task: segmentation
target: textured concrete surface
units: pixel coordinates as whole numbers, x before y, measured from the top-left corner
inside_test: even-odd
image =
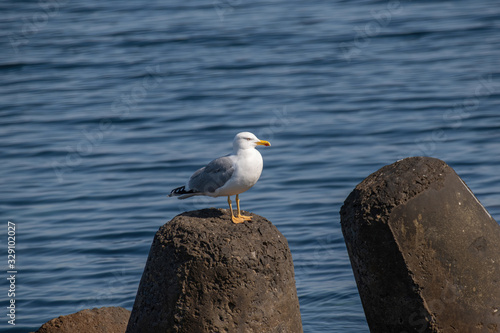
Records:
[[[405,159],[384,167],[371,175],[358,185],[346,200],[341,210],[341,223],[350,259],[367,319],[371,332],[500,332],[500,226],[489,214],[451,167],[436,158],[414,157]]]
[[[124,333],[130,316],[130,311],[120,307],[101,307],[103,308],[86,309],[73,314],[58,317],[49,321],[41,326],[35,333],[113,333]]]
[[[220,332],[274,332],[289,333],[302,332],[302,328],[291,254],[285,237],[265,218],[253,214],[253,220],[240,224],[233,224],[227,211],[219,209],[206,209],[181,214],[160,228],[153,241],[127,329],[127,333],[140,332],[183,332],[187,333]]]

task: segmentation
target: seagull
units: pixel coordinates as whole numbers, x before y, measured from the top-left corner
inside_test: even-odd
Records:
[[[198,195],[202,195],[214,197],[227,196],[233,224],[234,223],[241,223],[251,220],[252,216],[241,215],[239,195],[252,187],[258,180],[261,174],[263,167],[263,160],[259,151],[255,149],[258,146],[271,146],[270,142],[258,139],[253,133],[247,132],[241,132],[236,135],[233,141],[233,153],[213,160],[204,167],[200,168],[191,176],[186,185],[175,188],[170,192],[169,197],[176,196],[180,199],[183,199]],[[236,194],[237,216],[233,214],[232,202],[230,197]]]

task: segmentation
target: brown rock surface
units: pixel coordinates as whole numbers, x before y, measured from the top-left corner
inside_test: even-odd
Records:
[[[369,326],[371,332],[456,332],[500,332],[500,228],[453,169],[438,159],[414,156],[384,167],[368,177],[356,187],[346,200],[341,210],[341,224],[352,266]]]
[[[239,224],[232,223],[229,214],[223,209],[205,209],[180,214],[159,229],[154,238],[127,329],[127,333],[140,332],[156,332],[197,333],[228,332],[261,333],[266,332],[303,333],[295,284],[292,258],[286,239],[271,222],[260,216],[253,215],[253,220]]]
[[[127,323],[131,312],[121,307],[101,307],[103,308],[86,309],[73,314],[58,317],[51,320],[41,326],[35,333],[117,333],[121,333],[125,332]]]

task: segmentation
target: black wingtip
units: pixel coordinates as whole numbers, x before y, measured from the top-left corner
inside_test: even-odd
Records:
[[[181,186],[181,187],[176,188],[172,190],[168,196],[170,196],[169,197],[182,195],[196,193],[196,191],[192,190],[186,191],[185,186]]]
[[[184,194],[186,193],[185,188],[185,186],[181,186],[181,187],[176,188],[171,191],[169,195],[169,196],[180,195]]]

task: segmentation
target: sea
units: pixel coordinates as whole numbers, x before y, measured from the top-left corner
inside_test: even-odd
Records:
[[[500,221],[500,6],[497,0],[459,1],[396,0],[370,1],[281,0],[123,1],[18,0],[0,2],[0,256],[0,332],[31,332],[52,318],[95,307],[118,306],[131,310],[153,237],[160,226],[182,212],[210,207],[227,208],[226,198],[197,197],[181,201],[167,196],[171,189],[184,184],[191,174],[214,158],[231,153],[233,136],[247,130],[273,145],[261,148],[265,167],[257,185],[240,196],[243,209],[270,219],[287,239],[291,249],[304,332],[369,332],[341,230],[339,211],[345,199],[358,183],[380,168],[408,156],[432,156],[446,161],[463,179],[494,218]]]

